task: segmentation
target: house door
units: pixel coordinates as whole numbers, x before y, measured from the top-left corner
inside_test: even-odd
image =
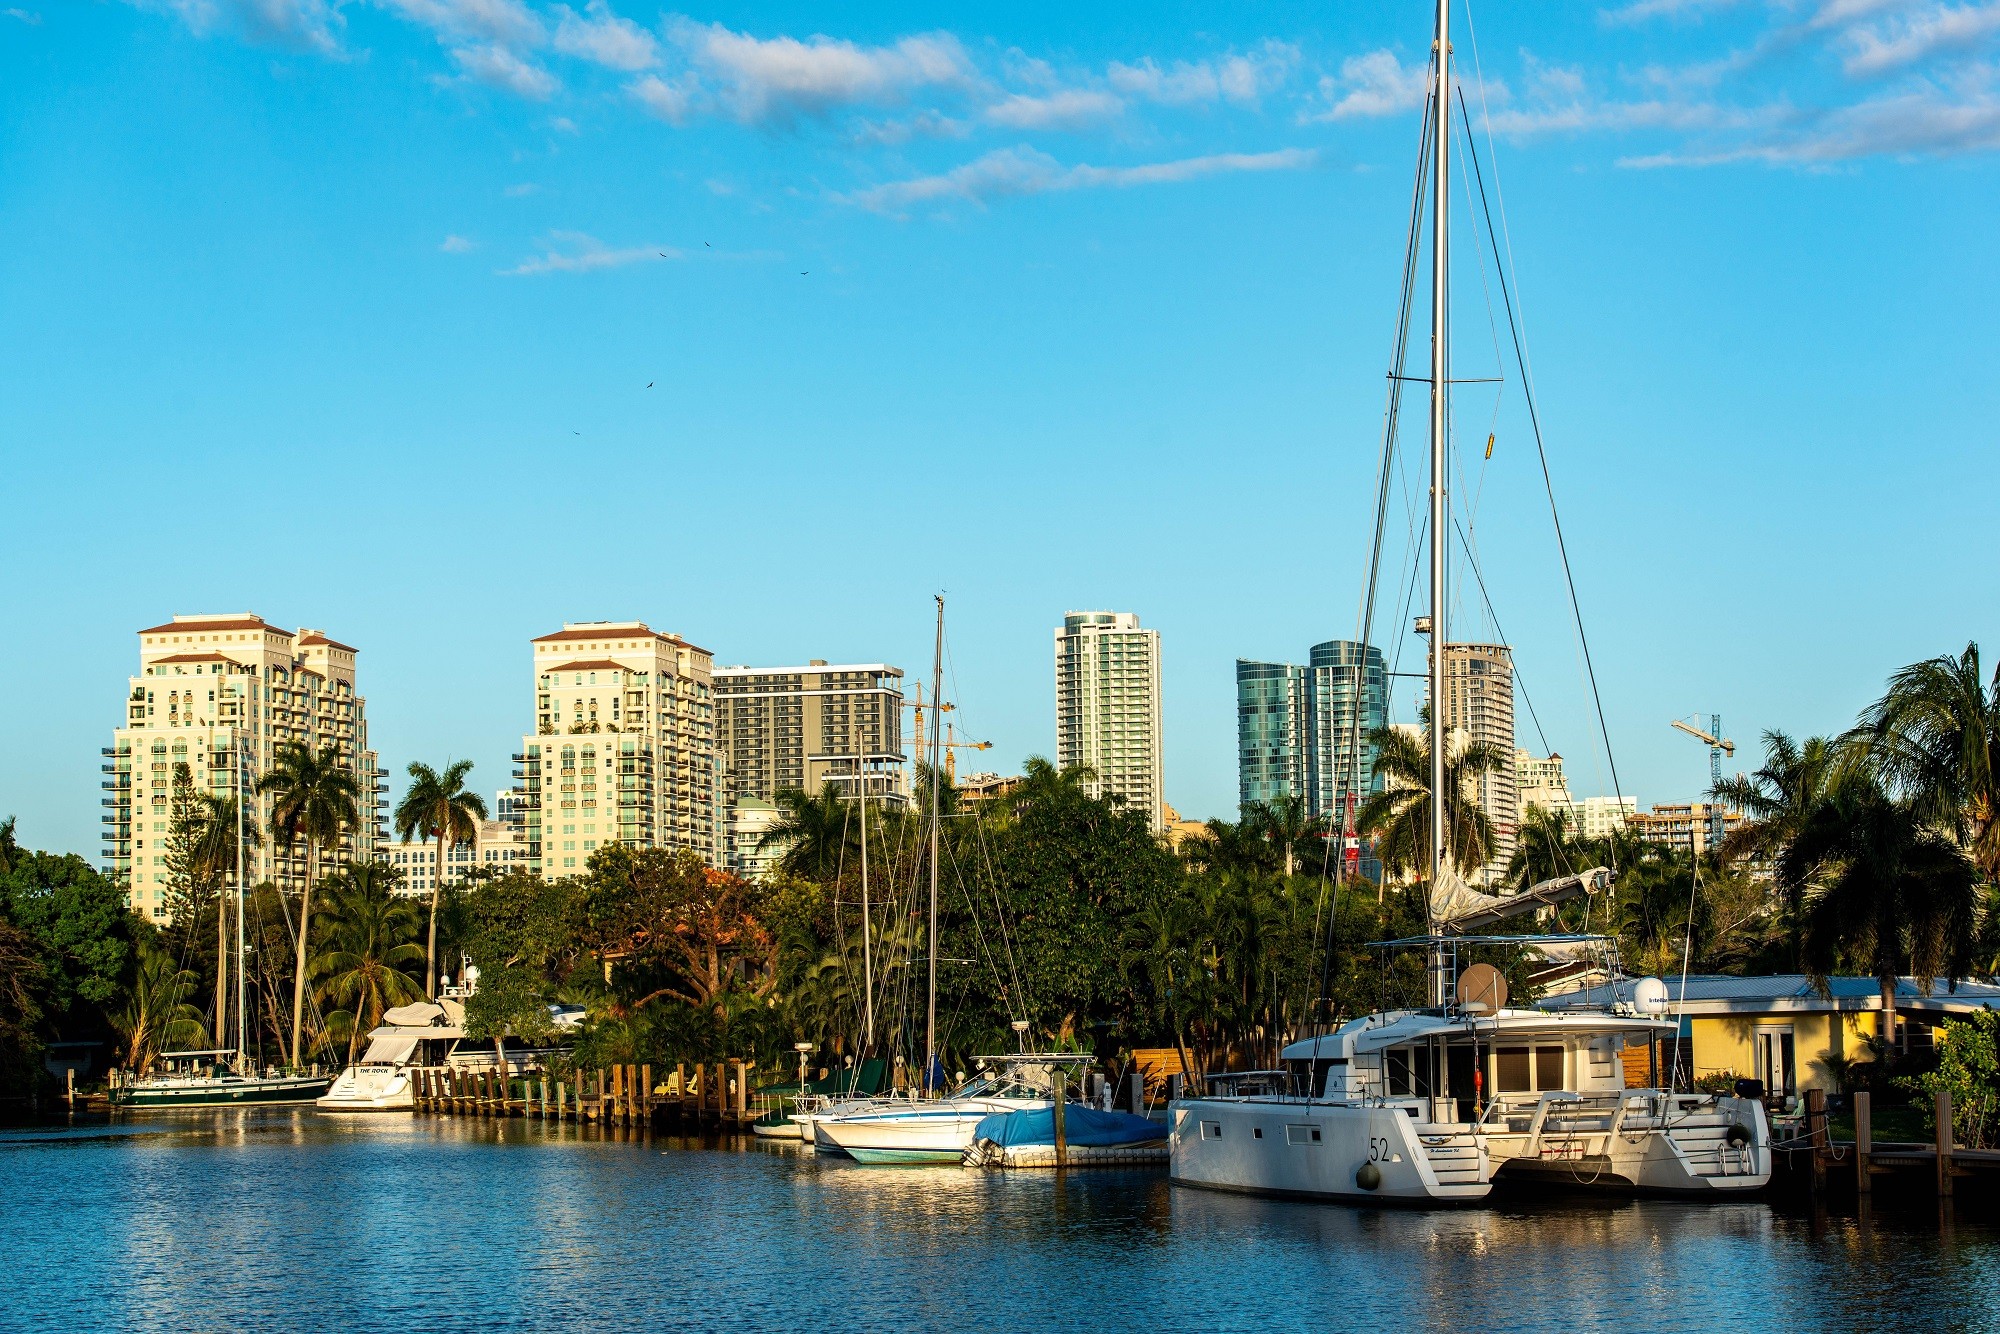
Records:
[[[1795,1091],[1794,1052],[1794,1036],[1791,1026],[1759,1026],[1755,1033],[1756,1078],[1763,1083],[1767,1096],[1774,1098],[1789,1098]]]

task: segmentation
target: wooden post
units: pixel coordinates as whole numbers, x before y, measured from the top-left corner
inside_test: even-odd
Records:
[[[641,1088],[643,1123],[648,1130],[652,1129],[653,1084],[651,1064],[641,1065]]]
[[[1855,1157],[1858,1192],[1865,1195],[1871,1192],[1872,1123],[1871,1117],[1870,1094],[1864,1090],[1852,1095],[1855,1120]]]
[[[675,1096],[685,1099],[688,1092],[685,1071],[685,1064],[681,1062],[676,1062],[672,1091]]]
[[[585,1118],[584,1101],[584,1075],[581,1068],[574,1073],[574,1119],[580,1125]]]
[[[1811,1191],[1815,1200],[1824,1197],[1827,1184],[1827,1120],[1824,1089],[1812,1088],[1806,1091],[1806,1122],[1811,1154]]]
[[[1940,1089],[1935,1096],[1937,1188],[1939,1198],[1948,1199],[1953,1196],[1953,1162],[1954,1136],[1952,1099],[1949,1091]]]
[[[1066,1167],[1067,1154],[1065,1113],[1067,1073],[1058,1068],[1053,1077],[1052,1123],[1056,1165],[1058,1169]]]

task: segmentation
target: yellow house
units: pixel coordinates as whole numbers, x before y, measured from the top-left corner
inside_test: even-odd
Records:
[[[1881,998],[1878,980],[1868,977],[1832,977],[1824,995],[1804,975],[1736,976],[1700,975],[1668,979],[1669,1015],[1681,1018],[1678,1052],[1662,1051],[1662,1065],[1678,1062],[1683,1082],[1721,1074],[1760,1080],[1768,1096],[1782,1098],[1814,1088],[1838,1092],[1840,1064],[1874,1059],[1870,1042],[1880,1030]],[[1974,982],[1933,985],[1928,994],[1907,976],[1897,983],[1897,1047],[1904,1052],[1928,1048],[1935,1025],[1947,1017],[2000,1007],[2000,986]],[[1631,980],[1609,987],[1599,986],[1541,1001],[1547,1009],[1630,1002]],[[1643,1052],[1636,1078],[1644,1081]]]

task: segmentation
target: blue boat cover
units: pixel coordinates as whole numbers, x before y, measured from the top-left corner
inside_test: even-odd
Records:
[[[1069,1145],[1083,1147],[1113,1147],[1139,1144],[1166,1139],[1168,1128],[1147,1118],[1123,1112],[1105,1112],[1075,1103],[1065,1107],[1065,1139]],[[973,1140],[988,1140],[1001,1146],[1054,1145],[1053,1110],[1048,1108],[990,1114],[975,1126]]]

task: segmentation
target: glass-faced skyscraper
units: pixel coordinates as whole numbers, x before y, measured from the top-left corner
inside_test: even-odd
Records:
[[[1381,790],[1373,771],[1376,751],[1369,736],[1386,722],[1386,673],[1381,650],[1335,639],[1312,647],[1307,666],[1238,660],[1239,801],[1246,805],[1292,795],[1304,799],[1309,816],[1334,815],[1350,787],[1362,795]],[[1358,774],[1354,763],[1357,740],[1360,748]]]

